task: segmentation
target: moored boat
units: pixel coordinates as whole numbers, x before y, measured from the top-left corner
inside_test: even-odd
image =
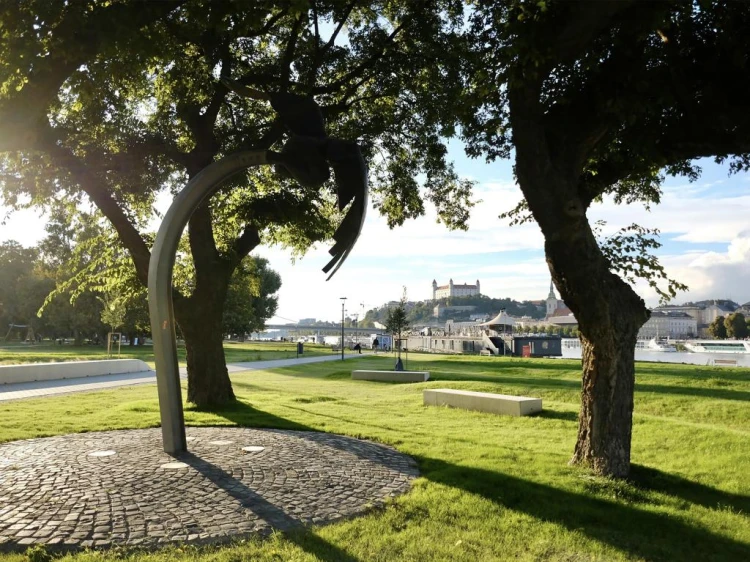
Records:
[[[652,338],[648,343],[645,349],[648,351],[667,352],[676,352],[677,350],[675,346],[671,344],[658,341],[656,338]]]
[[[701,353],[744,354],[750,354],[750,341],[746,340],[692,340],[684,342],[685,348],[692,352]]]

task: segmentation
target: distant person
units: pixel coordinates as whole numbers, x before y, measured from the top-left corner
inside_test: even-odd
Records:
[[[373,341],[372,345],[375,352],[376,354],[379,346],[379,341],[376,337]]]
[[[360,354],[362,353],[361,349],[361,345],[358,343],[357,342],[353,349],[359,353]]]

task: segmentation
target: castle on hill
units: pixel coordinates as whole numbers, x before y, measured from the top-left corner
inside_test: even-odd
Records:
[[[480,283],[478,279],[475,285],[463,284],[455,284],[451,278],[448,285],[438,286],[436,280],[433,280],[432,287],[433,300],[436,300],[444,298],[480,295]]]

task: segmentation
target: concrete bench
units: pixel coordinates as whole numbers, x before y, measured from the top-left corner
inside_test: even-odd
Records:
[[[486,349],[482,349],[479,354],[481,355],[479,356],[491,356],[492,354],[490,350]]]
[[[124,374],[151,371],[150,367],[143,361],[136,359],[118,359],[116,360],[82,361],[25,364],[17,365],[0,365],[0,384],[53,380],[113,374]]]
[[[714,359],[713,361],[713,365],[737,366],[738,365],[738,361],[734,359]]]
[[[542,411],[542,399],[538,398],[523,397],[470,391],[447,389],[431,389],[423,391],[423,405],[445,406],[476,411],[515,416],[523,416],[537,413]]]
[[[353,370],[351,376],[353,380],[387,381],[388,382],[423,382],[429,380],[429,372],[417,371],[392,371],[370,370]]]

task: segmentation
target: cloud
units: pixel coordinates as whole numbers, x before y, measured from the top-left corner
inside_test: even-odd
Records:
[[[738,196],[722,196],[718,193],[713,199],[692,198],[689,193],[676,190],[665,193],[661,203],[652,207],[650,212],[641,205],[616,205],[611,198],[607,198],[603,204],[592,207],[588,216],[593,221],[601,219],[606,220],[611,230],[634,223],[660,230],[663,238],[670,238],[674,241],[696,243],[728,243],[741,232],[747,228],[750,215],[750,195]]]
[[[709,251],[693,251],[678,255],[661,256],[661,262],[672,277],[688,285],[689,292],[678,295],[675,302],[694,301],[717,298],[727,298],[735,300],[741,304],[750,301],[750,229],[741,232],[728,243],[725,252]],[[655,304],[658,299],[652,290],[641,283],[638,287],[639,293],[643,295],[649,304]]]

